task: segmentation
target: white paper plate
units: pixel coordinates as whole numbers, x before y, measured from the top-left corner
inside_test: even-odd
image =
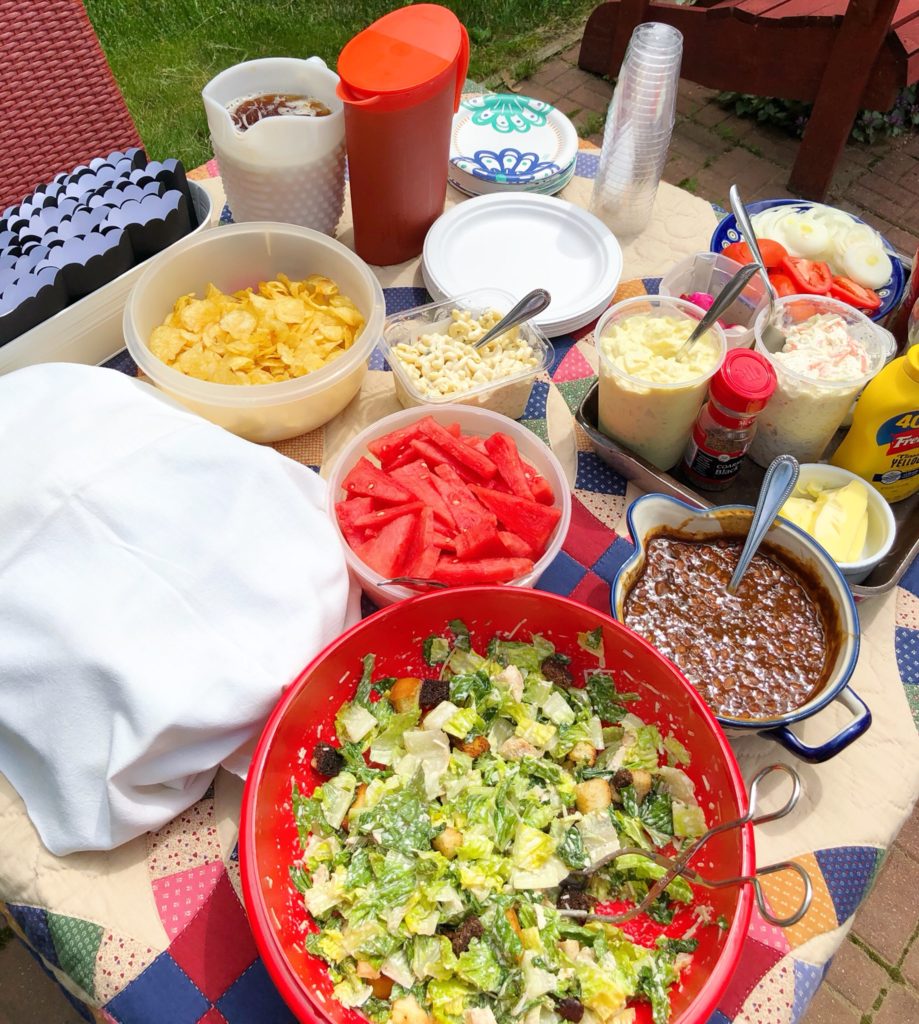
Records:
[[[471,192],[479,194],[483,191],[475,186],[478,181],[504,186],[536,185],[560,175],[575,161],[578,149],[578,133],[568,117],[546,102],[514,94],[472,94],[464,97],[453,120],[450,151],[450,176]]]
[[[481,288],[496,287],[520,297],[535,288],[544,287],[553,295],[551,304],[534,322],[550,337],[574,331],[592,321],[612,298],[622,274],[622,253],[616,238],[598,218],[567,201],[548,196],[506,193],[472,198],[444,213],[431,227],[424,242],[422,269],[427,289],[438,298],[447,298]]]

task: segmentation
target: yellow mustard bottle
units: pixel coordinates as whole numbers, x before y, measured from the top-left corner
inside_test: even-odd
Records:
[[[831,463],[855,473],[870,483],[891,503],[903,500],[919,490],[919,345],[910,348],[905,355],[891,362],[870,381],[857,403],[849,433],[831,458]]]

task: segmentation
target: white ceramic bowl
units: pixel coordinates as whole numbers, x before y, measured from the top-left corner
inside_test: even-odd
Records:
[[[295,225],[266,222],[252,222],[228,226],[185,239],[155,258],[130,293],[124,313],[124,334],[129,352],[139,367],[157,386],[196,413],[251,441],[270,442],[303,434],[329,421],[343,409],[362,386],[370,354],[381,334],[386,307],[381,286],[369,266],[345,246],[317,231]],[[202,297],[210,282],[227,293],[277,277],[280,271],[295,281],[316,273],[329,277],[356,304],[366,322],[351,348],[337,359],[318,370],[295,379],[262,385],[228,385],[199,380],[166,365],[149,351],[148,341],[155,327],[163,322],[180,296],[193,292]]]
[[[530,431],[513,420],[494,412],[465,405],[421,406],[395,413],[381,419],[357,435],[339,454],[328,472],[327,510],[340,535],[350,570],[365,592],[376,604],[383,606],[417,596],[417,592],[401,586],[379,586],[384,577],[361,561],[348,544],[338,525],[335,503],[347,497],[340,484],[361,455],[378,464],[366,445],[373,439],[405,427],[429,415],[443,425],[458,423],[463,433],[487,437],[499,431],[509,436],[515,443],[522,459],[531,464],[550,484],[555,495],[555,506],[561,510],[561,517],[549,540],[547,548],[530,573],[507,585],[532,588],[557,555],[568,531],[571,515],[570,489],[561,464],[546,444]]]
[[[855,479],[864,484],[868,493],[868,525],[866,539],[861,558],[857,561],[836,563],[849,584],[862,582],[890,551],[896,536],[896,523],[890,505],[876,489],[849,470],[823,463],[807,463],[800,466],[798,486],[814,483],[823,488],[840,488]]]
[[[829,679],[804,705],[773,719],[744,719],[715,716],[726,732],[740,734],[755,732],[774,740],[803,760],[818,763],[828,760],[853,742],[871,726],[871,712],[848,684],[857,663],[860,643],[860,628],[853,597],[839,570],[824,549],[803,531],[786,520],[779,518],[767,534],[768,542],[795,562],[809,569],[831,597],[841,641]],[[659,494],[649,494],[636,499],[627,510],[627,521],[630,535],[636,547],[634,554],[620,567],[611,589],[611,612],[620,621],[624,621],[625,598],[643,568],[647,541],[656,534],[666,532],[698,537],[718,536],[724,533],[743,535],[749,527],[753,510],[750,506],[732,505],[700,510],[674,498]],[[816,746],[807,745],[792,732],[791,725],[815,714],[836,699],[852,713],[854,719],[835,735]]]

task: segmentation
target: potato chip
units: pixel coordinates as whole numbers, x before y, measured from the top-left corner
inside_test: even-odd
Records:
[[[260,282],[257,290],[246,288],[229,295],[210,284],[203,299],[191,294],[180,296],[164,322],[153,330],[149,343],[151,352],[169,366],[192,377],[217,383],[246,385],[270,383],[297,378],[317,370],[345,353],[354,343],[364,325],[364,318],[352,301],[340,292],[335,281],[316,274],[297,282],[279,272],[276,280]]]

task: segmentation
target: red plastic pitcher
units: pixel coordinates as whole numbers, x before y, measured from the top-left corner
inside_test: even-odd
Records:
[[[420,254],[428,228],[443,210],[446,190],[452,117],[458,107],[470,57],[467,30],[450,10],[435,4],[417,4],[384,15],[348,42],[340,54],[338,95],[344,103],[347,152],[356,252],[374,265],[395,265]]]

